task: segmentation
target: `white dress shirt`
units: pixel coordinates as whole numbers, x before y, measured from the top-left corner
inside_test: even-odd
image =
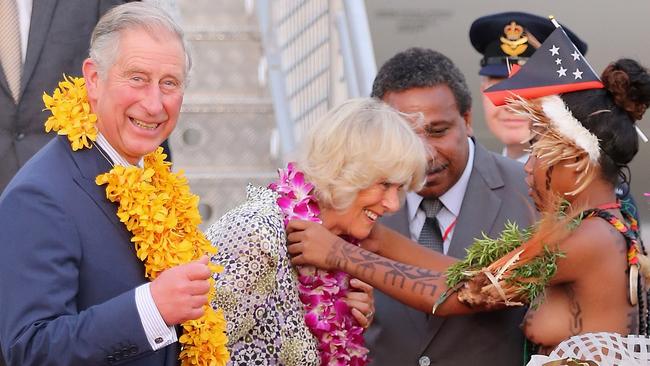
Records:
[[[443,244],[444,255],[448,252],[455,228],[456,219],[459,215],[463,200],[467,187],[473,166],[475,146],[472,140],[468,137],[469,149],[468,160],[465,168],[459,180],[446,192],[438,198],[444,205],[436,216],[444,241]],[[409,220],[409,227],[412,240],[417,242],[420,233],[423,227],[426,217],[425,212],[419,207],[423,197],[414,192],[408,192],[406,198],[406,207]]]
[[[139,316],[149,343],[154,351],[164,347],[177,341],[177,335],[174,327],[166,324],[157,308],[150,291],[150,283],[146,283],[136,288],[135,293],[136,304]],[[124,166],[133,166],[125,159],[115,150],[101,133],[98,133],[96,143],[108,156],[115,165]],[[141,159],[136,166],[143,167],[143,159]]]
[[[32,0],[16,0],[19,22],[19,26],[21,45],[22,57],[22,61],[24,65],[25,62],[28,42],[30,25],[31,21],[32,5]]]
[[[524,154],[515,159],[513,160],[515,160],[522,163],[522,164],[526,164],[527,161],[529,156],[529,153],[524,153]],[[501,155],[505,157],[509,157],[507,153],[507,149],[505,146],[502,151]]]

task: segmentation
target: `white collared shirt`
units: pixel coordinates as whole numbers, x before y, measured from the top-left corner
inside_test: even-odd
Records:
[[[473,140],[468,138],[469,149],[468,158],[464,171],[459,179],[449,190],[438,198],[443,203],[443,207],[436,216],[440,227],[440,231],[444,239],[443,245],[444,255],[448,252],[455,228],[455,223],[460,211],[473,166],[475,146]],[[425,212],[419,207],[423,197],[414,192],[408,192],[406,198],[406,207],[409,220],[409,227],[412,240],[417,242],[420,233],[424,225],[426,217]]]
[[[150,283],[146,283],[136,288],[135,293],[136,307],[148,341],[154,351],[164,347],[177,341],[177,335],[174,326],[167,326],[158,310],[151,294]],[[132,165],[113,148],[105,137],[100,133],[98,133],[96,143],[99,148],[108,155],[113,164],[126,167]],[[143,157],[138,162],[137,166],[143,167]]]
[[[106,153],[114,165],[125,166],[123,167],[134,166],[118,153],[101,133],[98,133],[96,142],[99,147]],[[144,158],[141,158],[136,165],[141,168],[144,167]]]
[[[526,164],[527,161],[529,156],[529,153],[524,153],[524,154],[515,159],[513,160],[515,160],[522,163],[522,164]],[[502,151],[501,155],[505,157],[509,157],[507,153],[507,149],[505,146]]]
[[[22,61],[24,65],[25,62],[28,42],[29,36],[29,32],[31,20],[32,6],[32,0],[16,0],[19,22],[19,30],[20,34],[22,57]]]

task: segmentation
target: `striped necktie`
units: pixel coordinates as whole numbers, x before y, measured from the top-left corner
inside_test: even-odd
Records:
[[[22,58],[20,34],[17,5],[15,0],[0,0],[0,61],[14,101],[17,103],[20,95],[20,88],[22,68]]]
[[[420,206],[425,213],[426,217],[424,225],[419,235],[418,242],[422,245],[430,249],[443,253],[443,241],[438,221],[436,216],[443,206],[441,202],[437,199],[424,199]]]

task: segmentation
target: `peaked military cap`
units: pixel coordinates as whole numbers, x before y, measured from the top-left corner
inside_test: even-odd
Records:
[[[480,63],[481,68],[478,74],[493,77],[508,77],[507,63],[523,65],[539,46],[556,28],[549,19],[524,12],[504,12],[480,17],[472,23],[469,34],[471,43],[476,50],[483,55]],[[562,24],[563,29],[582,54],[586,54],[587,44]]]

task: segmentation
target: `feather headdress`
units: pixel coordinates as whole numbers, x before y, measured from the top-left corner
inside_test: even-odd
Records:
[[[542,160],[544,165],[549,167],[562,162],[568,167],[580,173],[574,190],[566,193],[566,195],[574,195],[582,191],[595,177],[595,166],[599,165],[600,151],[598,138],[589,131],[573,116],[560,97],[556,95],[551,95],[531,101],[520,97],[510,98],[508,104],[510,109],[532,121],[532,132],[539,137],[532,147],[532,154]]]

